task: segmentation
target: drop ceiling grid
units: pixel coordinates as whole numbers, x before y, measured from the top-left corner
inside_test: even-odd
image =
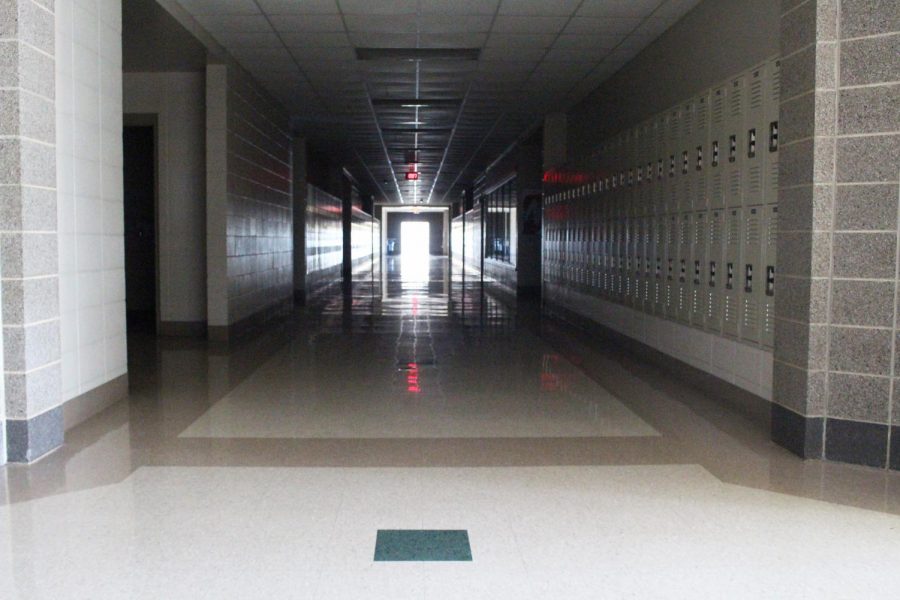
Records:
[[[419,192],[433,202],[444,202],[455,185],[468,183],[494,158],[485,154],[506,147],[549,110],[577,102],[692,8],[700,0],[305,0],[179,0],[180,4],[246,68],[286,104],[300,127],[334,143],[354,144],[353,151],[384,196],[412,202],[403,196],[406,148],[426,144],[439,149],[421,152]],[[355,47],[480,47],[482,55],[476,63],[428,62],[414,63],[355,60]],[[407,109],[372,105],[373,98],[459,98],[461,109]],[[413,134],[384,132],[418,120],[423,127],[442,128],[441,132]],[[389,172],[396,180],[380,177]]]

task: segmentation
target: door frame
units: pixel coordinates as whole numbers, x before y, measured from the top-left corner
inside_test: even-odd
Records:
[[[123,113],[123,136],[125,127],[150,127],[153,131],[153,156],[154,167],[153,182],[154,188],[153,192],[154,230],[154,265],[155,315],[154,332],[158,337],[161,327],[161,296],[160,261],[160,242],[161,238],[159,208],[160,175],[161,167],[160,160],[159,129],[159,113]],[[126,289],[126,315],[127,313],[127,287]],[[124,168],[124,155],[123,157],[123,170]]]

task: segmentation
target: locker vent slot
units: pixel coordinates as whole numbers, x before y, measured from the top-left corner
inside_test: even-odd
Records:
[[[750,89],[750,108],[753,109],[762,108],[764,101],[764,90],[762,78],[758,76],[753,79]]]

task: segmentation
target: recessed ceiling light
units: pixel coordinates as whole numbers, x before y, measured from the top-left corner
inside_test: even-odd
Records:
[[[390,98],[376,98],[372,100],[372,104],[376,106],[398,106],[404,108],[448,107],[459,107],[462,103],[462,99],[452,98],[448,99],[424,98],[417,99],[411,98],[400,98],[396,99]]]

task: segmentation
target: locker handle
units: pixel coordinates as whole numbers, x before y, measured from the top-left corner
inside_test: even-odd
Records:
[[[714,141],[712,148],[712,167],[716,167],[719,165],[720,153],[719,141]]]
[[[667,278],[670,282],[674,279],[673,274],[673,259],[668,259],[668,273]]]
[[[779,135],[779,121],[774,121],[770,123],[769,132],[769,151],[774,152],[778,151]]]
[[[701,265],[700,261],[695,261],[694,266],[694,285],[700,285],[701,281]]]
[[[756,128],[751,128],[748,133],[748,157],[752,159],[756,157],[757,139],[757,132]]]
[[[682,160],[683,161],[682,168],[682,174],[687,174],[689,170],[689,155],[687,150],[683,151]]]
[[[680,262],[680,270],[679,281],[683,284],[686,280],[686,263],[685,259],[681,259]]]
[[[766,281],[766,295],[771,297],[774,296],[775,280],[775,266],[767,266]]]
[[[734,271],[734,263],[727,263],[727,272],[726,289],[730,290],[733,289]]]
[[[747,293],[752,293],[753,289],[753,264],[745,264],[745,284],[744,291]]]
[[[702,171],[703,167],[703,146],[701,145],[696,148],[697,153],[696,164],[696,168],[695,166],[696,171]]]
[[[730,137],[729,160],[730,164],[736,162],[737,156],[737,135],[731,135]]]
[[[717,268],[717,264],[715,261],[711,261],[709,265],[710,269],[709,276],[709,287],[715,288],[716,284]]]

